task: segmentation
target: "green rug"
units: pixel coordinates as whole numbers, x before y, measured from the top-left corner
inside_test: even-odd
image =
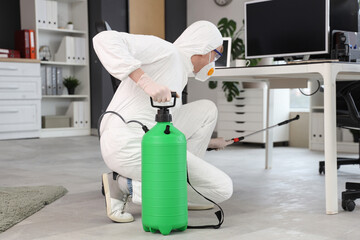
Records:
[[[67,191],[64,187],[60,186],[31,186],[27,187],[0,187],[0,233],[4,231],[28,217],[59,198],[65,195]]]

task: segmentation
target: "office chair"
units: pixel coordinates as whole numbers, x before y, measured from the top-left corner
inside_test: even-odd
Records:
[[[96,32],[99,33],[103,31],[112,30],[108,23],[105,21],[96,21],[95,24]],[[122,81],[114,77],[110,74],[111,82],[112,82],[113,92],[115,93],[117,89],[121,82]]]
[[[337,82],[337,96],[336,100],[337,108],[337,126],[341,128],[351,129],[359,131],[360,129],[360,115],[359,111],[360,107],[360,81],[356,81],[352,82]],[[354,199],[360,198],[360,183],[346,182],[346,191],[342,192],[342,208],[346,211],[353,211],[355,207]],[[360,164],[360,138],[358,134],[357,139],[359,143],[359,156],[356,158],[351,158],[337,157],[337,164],[338,170],[341,165],[351,165]],[[325,164],[322,160],[319,164],[319,173],[325,173]]]

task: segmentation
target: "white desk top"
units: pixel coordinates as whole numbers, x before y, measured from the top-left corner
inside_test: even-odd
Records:
[[[332,69],[338,73],[337,80],[358,80],[360,77],[360,63],[332,62],[316,62],[314,63],[300,63],[294,64],[272,65],[266,66],[244,67],[218,68],[209,81],[267,81],[271,83],[274,83],[273,88],[282,87],[306,87],[306,82],[309,80],[323,80],[322,74],[330,69]]]

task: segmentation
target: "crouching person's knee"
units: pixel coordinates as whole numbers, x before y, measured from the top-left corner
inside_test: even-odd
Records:
[[[218,201],[219,203],[227,200],[232,196],[233,192],[233,184],[232,180],[229,176],[225,175],[227,176],[223,178],[221,182],[222,182],[221,186],[217,189]]]

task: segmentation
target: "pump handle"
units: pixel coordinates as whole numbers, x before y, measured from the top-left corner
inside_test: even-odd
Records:
[[[170,106],[163,106],[155,105],[154,106],[152,97],[150,97],[151,105],[152,107],[161,108],[159,109],[163,108],[167,108],[174,107],[176,105],[176,101],[177,93],[175,92],[171,92],[171,97],[174,98],[174,101],[172,105]]]

